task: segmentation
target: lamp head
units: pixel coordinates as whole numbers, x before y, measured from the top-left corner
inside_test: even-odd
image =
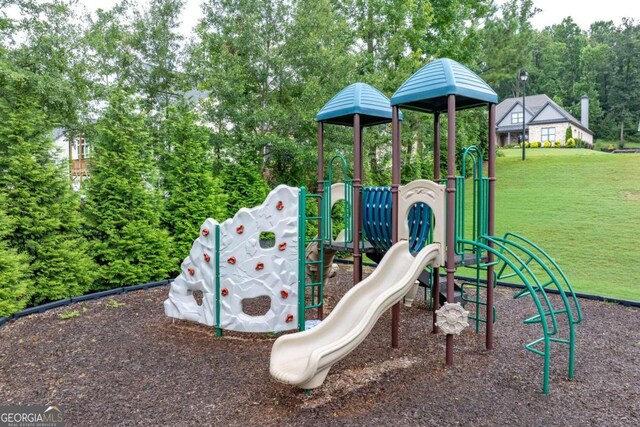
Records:
[[[525,81],[528,79],[528,72],[524,71],[521,71],[519,75],[520,79],[520,80]]]

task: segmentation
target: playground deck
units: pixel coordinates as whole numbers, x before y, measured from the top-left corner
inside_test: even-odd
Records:
[[[431,316],[421,298],[413,308],[402,308],[399,351],[390,349],[390,314],[386,312],[360,347],[332,369],[324,385],[308,397],[301,390],[274,382],[269,375],[269,355],[274,338],[266,335],[230,333],[217,340],[214,328],[166,318],[161,308],[167,289],[163,287],[115,297],[121,306],[104,299],[76,305],[24,318],[0,328],[0,401],[4,404],[62,404],[69,425],[308,425],[442,425],[445,420],[451,425],[595,425],[624,426],[639,425],[640,413],[640,318],[638,310],[613,304],[582,300],[583,309],[587,315],[577,334],[576,381],[566,381],[566,351],[553,352],[550,395],[540,394],[541,359],[524,350],[523,345],[537,335],[537,328],[522,324],[523,319],[533,314],[530,301],[511,299],[515,291],[499,288],[495,294],[499,320],[495,329],[496,349],[489,354],[484,349],[484,339],[467,330],[455,343],[457,362],[450,370],[443,365],[444,337],[430,334]],[[331,279],[326,290],[328,313],[346,291],[351,281],[351,268],[342,265],[337,279]],[[79,317],[61,321],[59,314],[78,309]]]

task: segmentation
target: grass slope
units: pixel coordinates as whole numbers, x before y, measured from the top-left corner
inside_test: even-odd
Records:
[[[640,154],[608,154],[584,149],[528,149],[526,163],[520,160],[521,150],[507,149],[497,162],[496,234],[512,231],[531,239],[548,252],[561,266],[577,291],[635,300],[640,300]]]

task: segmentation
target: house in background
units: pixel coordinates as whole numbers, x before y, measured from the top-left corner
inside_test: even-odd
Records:
[[[547,96],[545,94],[528,96],[525,99],[525,111],[523,111],[522,98],[507,98],[497,105],[496,110],[497,123],[496,130],[498,144],[502,146],[509,144],[517,144],[522,136],[523,119],[525,124],[525,140],[542,142],[549,141],[553,143],[560,140],[564,146],[567,127],[571,127],[573,138],[582,140],[589,145],[593,144],[593,133],[589,128],[589,96],[583,95],[581,102],[581,121],[578,120]]]
[[[53,136],[54,141],[57,151],[57,159],[61,164],[66,165],[72,184],[74,190],[78,191],[81,187],[82,181],[89,177],[88,163],[90,156],[91,148],[89,144],[82,135],[72,140],[65,135],[62,128],[54,129]]]

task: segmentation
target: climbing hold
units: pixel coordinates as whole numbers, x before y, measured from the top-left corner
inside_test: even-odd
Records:
[[[188,268],[187,270],[189,275],[192,276],[196,275],[195,274],[195,269],[193,268]]]
[[[289,323],[293,321],[294,317],[292,314],[288,314],[286,318],[286,323]]]
[[[204,258],[205,262],[208,262],[206,263],[210,262],[211,258],[209,254],[208,253],[204,253]]]
[[[241,225],[236,228],[236,232],[239,234],[242,234],[244,231],[244,227],[245,226]]]
[[[236,259],[235,257],[231,257],[226,261],[230,264],[234,265],[236,263]]]
[[[276,209],[280,211],[284,208],[284,205],[282,201],[279,201],[276,206]]]
[[[287,291],[283,290],[280,293],[282,298],[285,299],[287,299],[289,295]]]
[[[209,230],[205,228],[203,228],[201,232],[203,236],[208,236],[209,232]]]
[[[286,249],[287,243],[285,242],[281,243],[280,243],[278,247],[280,251],[284,251]]]
[[[445,303],[445,305],[436,311],[437,317],[436,326],[440,327],[441,331],[446,334],[460,334],[465,327],[469,326],[468,319],[469,312],[462,307],[460,303]]]
[[[256,265],[256,271],[260,271],[260,270],[264,269],[264,263],[260,262]]]
[[[228,289],[227,288],[223,288],[221,291],[221,295],[224,297],[226,297],[229,293]]]

